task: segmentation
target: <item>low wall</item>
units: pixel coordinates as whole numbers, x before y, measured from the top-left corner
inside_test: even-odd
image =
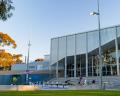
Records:
[[[0,91],[30,91],[41,90],[42,88],[40,86],[28,85],[0,85]]]

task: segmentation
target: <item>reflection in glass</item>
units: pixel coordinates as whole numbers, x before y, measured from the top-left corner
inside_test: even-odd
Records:
[[[105,41],[106,43],[102,45],[102,50],[103,64],[103,75],[106,76],[107,75],[108,76],[113,75],[111,76],[116,75],[117,75],[117,69],[116,58],[115,51],[116,53],[115,40],[115,35],[116,37],[115,33],[116,35],[115,31],[116,32],[115,28],[111,28],[107,29],[103,29],[105,30],[101,32],[102,37],[102,41],[106,40]],[[104,35],[106,36],[103,36]]]
[[[57,57],[58,53],[57,55],[58,51],[58,38],[54,38],[56,39],[52,39],[51,42],[51,64],[55,64],[53,63],[57,62]]]
[[[76,37],[76,54],[85,54],[86,52],[86,33],[82,34],[77,34]]]
[[[68,56],[67,59],[67,77],[74,77],[74,56]]]
[[[65,59],[66,53],[66,37],[60,37],[59,40],[59,60],[63,59],[64,57]]]
[[[52,65],[51,64],[51,69],[52,77],[55,78],[56,78],[56,71],[57,63],[56,63]]]
[[[58,77],[61,78],[59,77],[64,77],[64,73],[65,65],[65,59],[66,58],[62,59],[58,62]]]
[[[99,42],[98,35],[99,37],[98,32],[99,31],[92,31],[94,32],[89,32],[87,36],[88,36],[88,76],[97,76],[99,72],[98,73],[99,67],[99,61],[98,57],[99,53],[99,48],[98,50],[99,46]]]
[[[118,50],[119,62],[119,69],[120,67],[120,27],[117,27],[117,34],[118,46]]]
[[[71,36],[67,36],[67,56],[71,56],[75,54],[75,35],[69,35]]]

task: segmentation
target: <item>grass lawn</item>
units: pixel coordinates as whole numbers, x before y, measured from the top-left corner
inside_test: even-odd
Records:
[[[0,96],[120,96],[120,91],[108,91],[94,90],[61,90],[55,91],[57,90],[54,90],[50,91],[40,91],[26,92],[0,92]]]

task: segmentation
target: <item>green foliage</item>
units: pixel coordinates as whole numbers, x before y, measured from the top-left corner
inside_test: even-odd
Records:
[[[12,10],[14,10],[15,9],[13,5],[12,7],[12,2],[13,4],[12,0],[0,0],[0,20],[5,21],[13,15],[11,11]]]

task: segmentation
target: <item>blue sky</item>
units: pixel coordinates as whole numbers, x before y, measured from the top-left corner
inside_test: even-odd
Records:
[[[97,9],[97,7],[96,0],[13,0],[15,8],[15,11],[13,11],[13,17],[4,22],[1,21],[0,26],[0,31],[9,34],[16,41],[17,45],[18,45],[16,49],[8,48],[10,47],[5,47],[9,52],[18,53],[19,53],[23,54],[23,58],[27,53],[27,44],[29,39],[30,39],[32,44],[30,54],[30,60],[33,60],[40,57],[44,57],[42,56],[50,53],[50,39],[57,36],[61,36],[65,35],[70,34],[92,30],[97,28],[97,17],[95,16],[89,16],[90,12],[98,10]],[[120,0],[100,0],[101,21],[101,27],[106,27],[120,24]]]

